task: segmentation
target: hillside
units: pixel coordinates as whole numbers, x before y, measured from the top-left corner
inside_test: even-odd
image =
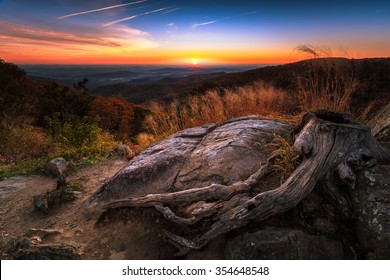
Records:
[[[170,79],[168,84],[163,80],[141,85],[130,85],[124,83],[104,86],[96,88],[93,93],[99,95],[107,96],[119,94],[131,103],[141,103],[151,101],[164,101],[174,98],[181,98],[187,95],[197,95],[213,89],[232,88],[248,85],[258,81],[262,81],[267,84],[271,84],[277,88],[293,93],[298,90],[298,80],[301,78],[307,78],[312,73],[316,72],[320,75],[325,76],[331,74],[352,75],[358,81],[359,85],[353,95],[355,105],[366,104],[370,101],[378,100],[384,105],[390,98],[390,58],[349,59],[341,58],[322,58],[318,59],[311,59],[283,65],[264,67],[237,73],[230,73],[208,77],[207,75],[200,78],[195,76],[191,76],[184,78],[174,78]]]

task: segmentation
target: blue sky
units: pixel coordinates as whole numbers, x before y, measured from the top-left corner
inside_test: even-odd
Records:
[[[109,0],[0,0],[0,58],[18,63],[90,63],[96,61],[96,63],[183,63],[195,58],[206,63],[252,63],[286,62],[300,58],[293,51],[296,46],[303,44],[319,45],[331,48],[334,54],[356,57],[390,56],[390,1],[245,1],[215,1],[135,0],[131,1]]]

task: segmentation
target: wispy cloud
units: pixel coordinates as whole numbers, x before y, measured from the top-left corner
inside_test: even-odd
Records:
[[[181,10],[181,8],[174,8],[176,9],[169,10],[162,13],[160,14],[166,14],[176,11]]]
[[[141,16],[147,15],[155,13],[169,9],[170,9],[175,6],[169,6],[171,7],[166,7],[154,10],[140,14],[131,16],[124,18],[116,20],[103,24],[102,27],[107,27],[116,24],[133,19],[138,17]]]
[[[238,17],[252,15],[258,13],[258,11],[251,11],[249,12],[233,16],[231,16],[214,20],[200,23],[194,24],[192,26],[193,29],[195,29],[200,26],[203,26],[213,24],[217,22],[229,20],[231,20]],[[206,19],[209,17],[207,16],[203,17]]]
[[[217,22],[218,22],[218,20],[215,20],[206,22],[194,24],[193,23],[192,28],[194,28],[194,29],[200,26],[208,25],[213,24]]]
[[[32,48],[38,46],[42,49],[51,49],[55,48],[59,52],[64,49],[71,50],[81,49],[93,52],[98,51],[102,51],[106,49],[113,49],[127,51],[131,50],[146,49],[159,46],[159,44],[149,39],[149,34],[143,31],[120,25],[103,30],[101,29],[91,30],[87,33],[79,33],[76,31],[63,32],[50,29],[38,28],[9,22],[0,20],[0,44],[4,46],[15,46],[28,48]]]
[[[171,23],[166,24],[167,28],[166,33],[170,34],[174,33],[179,30],[179,27],[173,22],[169,22]]]
[[[131,5],[139,4],[140,3],[146,2],[148,0],[141,0],[139,1],[122,4],[115,5],[104,7],[102,8],[85,11],[69,14],[62,16],[61,16],[56,19],[62,19],[75,16],[87,14],[97,12],[113,9]]]
[[[251,15],[258,13],[258,11],[250,11],[252,12],[248,12],[246,13],[240,14],[240,16],[244,16]]]
[[[18,24],[11,23],[4,21],[0,21],[0,35],[15,39],[24,39],[30,41],[41,42],[61,44],[82,44],[87,45],[87,44],[108,46],[113,47],[117,47],[121,45],[113,41],[107,40],[100,40],[103,38],[95,38],[89,35],[83,34],[79,35],[71,33],[64,32],[60,32],[52,30],[37,28],[32,27]]]

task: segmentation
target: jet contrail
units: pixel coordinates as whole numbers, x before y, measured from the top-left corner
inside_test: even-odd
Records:
[[[125,21],[130,20],[136,18],[140,16],[146,15],[158,12],[169,9],[173,8],[175,6],[172,6],[168,7],[162,8],[155,10],[151,11],[136,15],[135,15],[128,17],[113,21],[103,24],[102,27],[107,27],[112,25],[115,24]]]
[[[138,1],[124,4],[115,5],[101,8],[97,9],[80,12],[69,14],[62,16],[56,18],[58,19],[62,19],[74,16],[86,14],[96,12],[112,9],[127,6],[137,4],[148,1],[146,0],[142,0]]]
[[[214,20],[212,21],[204,22],[202,23],[194,24],[193,23],[192,28],[197,28],[198,26],[202,26],[212,24],[218,22],[218,20]]]

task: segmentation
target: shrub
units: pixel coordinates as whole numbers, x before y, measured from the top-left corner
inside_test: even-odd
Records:
[[[99,96],[95,97],[91,105],[89,116],[94,118],[98,117],[100,127],[113,133],[120,139],[124,139],[128,138],[131,133],[133,127],[134,115],[134,109],[133,105],[129,103],[122,97],[103,97]]]
[[[45,120],[47,123],[48,129],[50,133],[54,140],[65,144],[69,146],[78,148],[83,146],[87,146],[93,144],[96,140],[101,131],[101,130],[97,124],[97,120],[91,121],[87,116],[81,117],[75,115],[71,115],[66,118],[66,120],[61,120],[61,116],[59,113],[55,113],[50,117],[46,116]]]
[[[47,137],[48,135],[41,129],[34,127],[29,126],[24,128],[21,127],[7,128],[3,126],[0,126],[0,162],[9,163],[14,161],[27,160],[44,156],[47,156],[52,146]]]

